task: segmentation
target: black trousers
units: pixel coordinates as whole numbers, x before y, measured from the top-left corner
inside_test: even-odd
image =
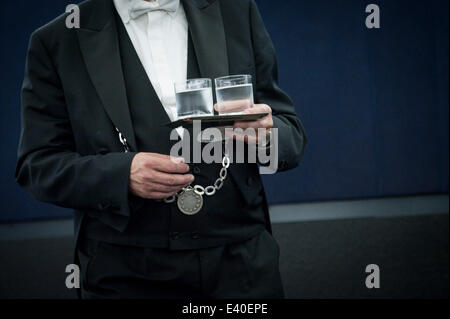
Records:
[[[269,232],[265,231],[246,241],[213,248],[182,251],[124,246],[117,245],[85,239],[81,240],[78,251],[80,263],[82,282],[82,298],[87,299],[107,298],[140,299],[210,299],[283,299],[284,295],[279,269],[279,246]]]

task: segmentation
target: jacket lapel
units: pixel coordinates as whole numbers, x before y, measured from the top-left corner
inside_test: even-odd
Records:
[[[88,71],[92,81],[102,101],[107,114],[115,125],[127,140],[131,150],[137,150],[136,141],[128,105],[121,63],[116,23],[114,17],[114,6],[112,0],[92,0],[90,10],[81,11],[81,28],[77,29],[77,33],[81,51]],[[184,7],[201,75],[205,77],[215,78],[229,74],[227,50],[225,34],[219,1],[211,0],[183,0]]]
[[[91,3],[92,7],[85,12],[81,11],[82,23],[81,29],[77,29],[77,33],[80,47],[88,72],[108,115],[114,124],[127,140],[131,150],[137,150],[135,137],[129,110],[122,70],[117,31],[114,15],[113,0],[96,0]]]
[[[183,3],[189,25],[190,34],[194,45],[195,51],[197,57],[201,75],[203,77],[215,78],[228,75],[229,73],[227,49],[225,33],[219,1],[211,0],[184,0]]]

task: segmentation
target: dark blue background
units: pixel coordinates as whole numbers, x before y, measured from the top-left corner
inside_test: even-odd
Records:
[[[373,1],[349,0],[257,0],[259,6],[278,53],[281,85],[294,99],[299,114],[308,132],[309,144],[301,167],[293,171],[264,178],[270,202],[278,203],[436,193],[448,193],[448,147],[448,0],[419,1],[393,0],[375,0],[381,9],[381,30],[370,30],[365,27],[365,7]],[[1,167],[1,221],[70,216],[69,211],[36,202],[16,185],[13,178],[20,127],[19,97],[28,39],[32,31],[63,12],[69,2],[57,0],[17,0],[0,2],[2,48],[1,53],[1,123],[0,127]]]

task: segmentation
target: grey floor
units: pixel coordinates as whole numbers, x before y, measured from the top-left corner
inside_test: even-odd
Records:
[[[318,207],[292,206],[275,207],[272,211],[275,220],[274,235],[282,248],[280,264],[287,298],[448,298],[448,262],[449,228],[447,195],[446,204],[441,200],[438,206],[435,197],[427,203],[403,199],[403,205],[378,206],[382,210],[377,215],[372,203],[363,206],[361,202],[354,202],[361,214],[350,213],[345,209],[347,216],[336,214],[327,218],[327,209]],[[31,226],[0,225],[0,298],[75,298],[75,292],[65,288],[65,266],[72,262],[72,239],[63,228],[70,226],[70,221],[57,221],[50,223]],[[369,264],[378,264],[381,272],[381,289],[368,290],[365,285],[365,267]],[[290,220],[286,217],[290,214],[296,216],[301,215],[304,210],[303,220]],[[51,236],[48,232],[59,224],[63,226]],[[422,213],[413,214],[414,207],[423,207]],[[319,214],[316,219],[308,217],[308,210],[311,215]],[[336,203],[337,207],[343,203]]]

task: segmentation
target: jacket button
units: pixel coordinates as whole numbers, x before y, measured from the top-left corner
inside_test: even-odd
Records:
[[[251,177],[250,176],[247,180],[247,185],[249,186],[253,186],[254,182],[254,179]]]
[[[194,174],[199,174],[201,171],[199,167],[195,166],[194,165],[193,169],[192,169]]]
[[[105,155],[109,153],[108,149],[105,149],[103,148],[99,150],[98,153],[98,154],[103,155]]]
[[[177,232],[172,232],[170,235],[170,236],[172,240],[176,240],[179,239],[180,234]]]
[[[191,234],[192,239],[200,239],[200,235],[199,234],[194,232],[194,233]]]
[[[107,204],[99,203],[98,206],[97,206],[100,211],[104,211],[110,208],[111,208],[111,206]]]

